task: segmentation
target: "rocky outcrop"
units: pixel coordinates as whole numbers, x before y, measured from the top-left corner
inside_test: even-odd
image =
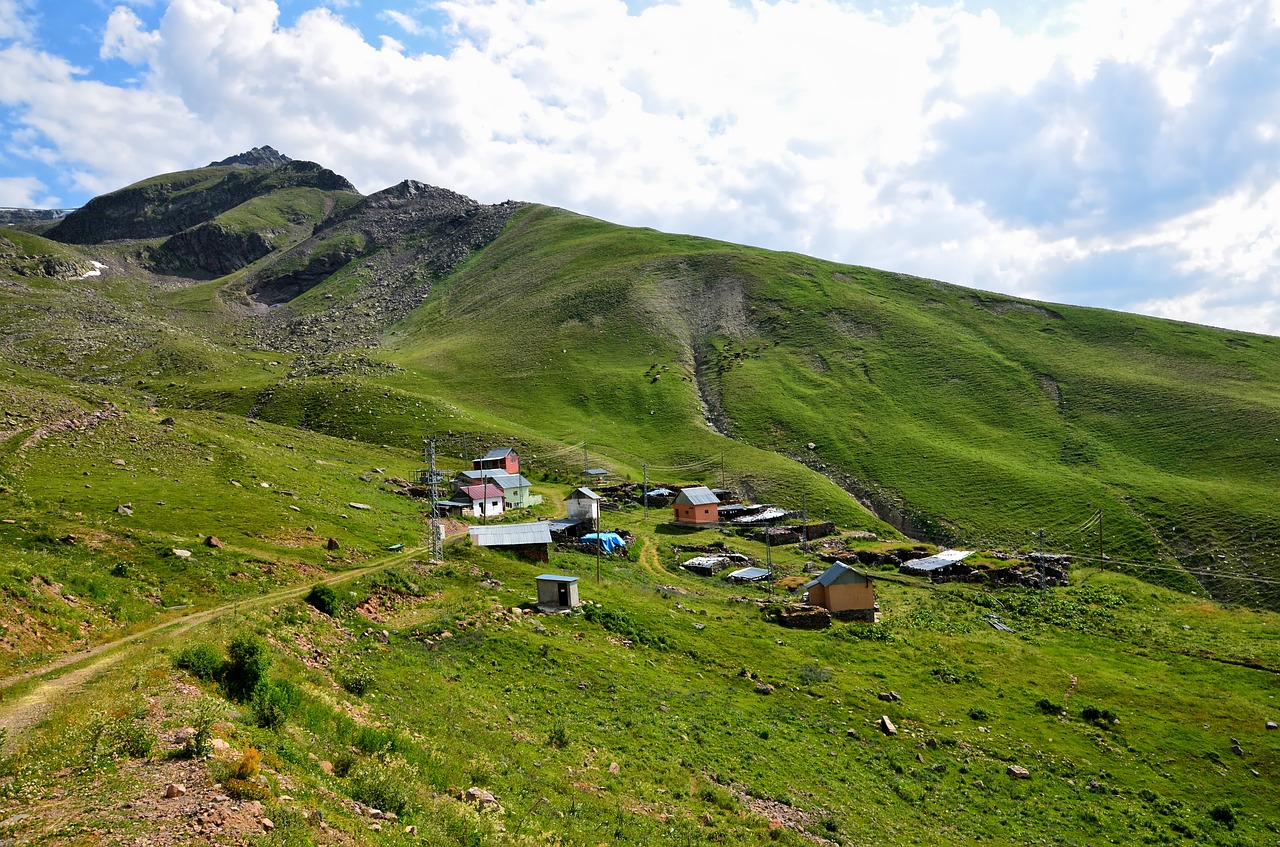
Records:
[[[83,207],[67,216],[48,232],[47,237],[66,243],[89,244],[122,239],[147,239],[171,236],[210,221],[219,215],[251,199],[282,188],[307,187],[328,191],[355,191],[354,186],[343,177],[313,162],[290,161],[273,167],[221,166],[217,168],[181,172],[153,179],[95,198]]]
[[[359,263],[351,270],[359,286],[324,311],[295,316],[285,309],[265,320],[260,332],[260,341],[281,350],[302,351],[329,350],[364,346],[415,309],[430,292],[433,282],[451,272],[460,262],[495,239],[522,204],[510,201],[488,206],[451,191],[409,180],[367,197],[328,220],[307,240],[285,253],[251,278],[246,293],[258,305],[281,306],[318,284],[354,259]]]
[[[264,145],[219,161],[210,163],[209,167],[227,166],[274,167],[294,161],[289,157],[280,153],[270,146]]]
[[[198,270],[217,276],[226,275],[246,266],[268,254],[273,248],[272,231],[235,232],[217,223],[210,222],[179,233],[167,240],[151,257],[156,270],[175,272]]]

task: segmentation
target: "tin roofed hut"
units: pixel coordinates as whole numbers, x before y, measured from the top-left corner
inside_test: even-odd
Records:
[[[809,591],[808,603],[827,609],[834,616],[842,619],[874,622],[878,608],[873,580],[868,576],[838,561],[805,586]]]
[[[578,577],[556,574],[542,574],[535,578],[537,586],[537,605],[540,611],[550,613],[568,611],[581,605],[578,593]]]
[[[719,524],[719,498],[706,486],[696,486],[683,489],[674,501],[674,516],[673,523],[678,526],[695,527],[713,526]]]
[[[566,498],[567,518],[578,520],[593,526],[598,522],[600,515],[600,496],[587,487],[579,487]]]
[[[552,542],[550,522],[546,521],[539,522],[519,524],[504,524],[470,527],[469,531],[472,543],[476,546],[499,549],[515,553],[519,557],[534,561],[549,562],[549,548]]]

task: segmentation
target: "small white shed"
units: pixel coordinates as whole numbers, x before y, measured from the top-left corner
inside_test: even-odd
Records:
[[[536,577],[538,599],[537,604],[539,609],[544,612],[553,612],[569,610],[581,605],[578,593],[578,577],[555,574],[543,574]]]

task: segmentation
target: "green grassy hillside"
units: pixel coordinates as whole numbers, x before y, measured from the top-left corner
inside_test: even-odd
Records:
[[[0,843],[65,845],[158,843],[434,845],[1100,843],[1271,845],[1277,838],[1280,748],[1276,611],[1280,366],[1273,339],[1096,310],[1033,303],[881,271],[611,224],[543,206],[488,206],[412,181],[360,200],[316,165],[217,167],[152,179],[110,197],[75,222],[80,242],[141,228],[146,238],[80,246],[0,232],[0,729]],[[685,530],[618,497],[603,522],[635,537],[616,558],[558,549],[541,565],[471,546],[457,523],[443,562],[424,562],[424,504],[400,493],[429,437],[450,473],[490,446],[515,445],[544,505],[506,520],[559,515],[585,461],[637,482],[724,484],[840,525],[832,546],[872,557],[928,551],[927,541],[977,548],[993,566],[1003,551],[1073,552],[1069,586],[1040,592],[961,584],[933,586],[873,565],[882,619],[809,632],[772,622],[822,563],[816,550],[770,546],[732,529]],[[216,280],[164,275],[150,258],[179,231],[201,256],[220,238],[281,231],[263,253]],[[774,565],[773,588],[691,577],[679,562],[711,543]],[[533,614],[534,575],[547,571],[577,575],[586,607],[570,615]],[[492,791],[503,808],[480,811],[457,796],[471,786]]]
[[[389,338],[393,358],[426,378],[431,389],[513,421],[534,420],[567,440],[584,431],[631,469],[639,456],[674,464],[728,450],[736,474],[756,474],[761,496],[796,502],[794,480],[769,481],[772,474],[742,450],[744,444],[802,461],[858,494],[913,535],[956,544],[1029,548],[1042,527],[1049,549],[1097,556],[1098,533],[1075,531],[1101,511],[1104,554],[1119,562],[1178,563],[1237,576],[1274,571],[1280,372],[1274,339],[1097,310],[1038,304],[874,270],[616,226],[549,208],[524,213],[496,243],[450,278]],[[1250,597],[1250,583],[1209,574],[1202,579],[1225,597]]]

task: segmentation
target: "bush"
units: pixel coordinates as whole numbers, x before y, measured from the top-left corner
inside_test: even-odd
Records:
[[[298,688],[291,683],[281,680],[264,680],[255,688],[251,701],[251,705],[256,723],[263,728],[274,730],[281,728],[296,709],[301,699],[301,694]]]
[[[331,616],[337,616],[341,610],[341,605],[337,595],[332,588],[326,585],[315,585],[310,591],[304,601],[324,614]]]
[[[980,721],[989,719],[990,715],[983,709],[975,707],[968,710],[968,716],[973,720]]]
[[[1034,705],[1045,714],[1055,716],[1061,716],[1066,714],[1066,709],[1047,698],[1042,698]]]
[[[257,783],[234,777],[225,780],[224,787],[227,795],[234,799],[243,801],[254,800],[261,802],[267,802],[274,798],[269,789]]]
[[[375,679],[373,674],[367,667],[357,666],[339,674],[339,683],[343,689],[356,696],[360,697],[373,687]]]
[[[1110,728],[1118,718],[1114,713],[1107,709],[1100,709],[1091,705],[1083,708],[1081,714],[1084,720],[1102,728]]]
[[[1212,820],[1225,826],[1229,829],[1234,829],[1236,821],[1236,815],[1234,809],[1230,806],[1226,804],[1222,804],[1209,809],[1209,816]]]
[[[212,749],[212,728],[218,716],[212,705],[207,702],[201,702],[197,709],[196,715],[193,721],[193,731],[176,755],[185,758],[198,758],[208,755]]]
[[[229,658],[223,669],[222,676],[223,684],[230,697],[241,702],[249,701],[260,684],[264,682],[271,662],[266,643],[259,637],[251,633],[240,633],[233,637],[229,646]]]
[[[216,681],[223,673],[224,661],[219,652],[212,646],[206,643],[197,643],[184,648],[173,657],[172,664],[177,669],[186,671],[198,679],[206,681]]]
[[[366,759],[350,771],[350,796],[368,806],[402,815],[412,810],[416,804],[415,783],[418,776],[406,759],[398,754],[390,754],[384,757]]]
[[[117,745],[121,752],[130,757],[144,759],[149,758],[153,750],[155,742],[155,737],[142,722],[124,719],[116,728]]]
[[[246,748],[230,777],[242,780],[250,780],[258,775],[263,754],[253,746]]]

